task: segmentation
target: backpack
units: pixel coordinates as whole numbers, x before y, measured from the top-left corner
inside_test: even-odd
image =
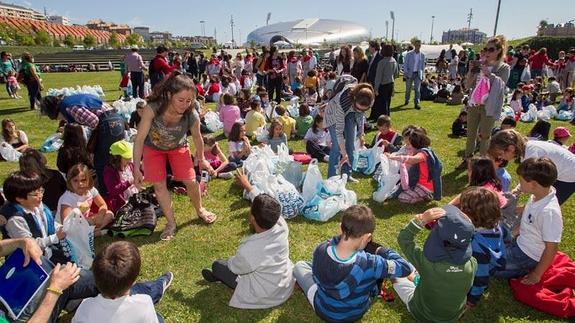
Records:
[[[109,236],[124,238],[138,236],[148,236],[153,233],[157,223],[157,217],[156,210],[159,209],[157,200],[154,193],[150,188],[139,193],[133,195],[129,198],[127,203],[116,212],[114,221],[109,228]]]
[[[431,148],[425,148],[421,150],[427,154],[427,164],[429,171],[429,178],[433,183],[434,189],[433,196],[434,200],[441,200],[442,196],[442,178],[441,174],[442,174],[443,167],[442,163],[438,157]]]

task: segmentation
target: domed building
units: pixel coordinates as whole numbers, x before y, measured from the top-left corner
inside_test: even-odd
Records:
[[[278,42],[291,45],[300,44],[306,46],[318,46],[324,43],[330,44],[347,43],[358,43],[369,39],[369,33],[368,29],[361,25],[352,22],[339,20],[329,19],[310,18],[308,19],[302,19],[286,22],[281,22],[261,27],[248,34],[247,39],[247,43],[255,42],[258,46],[274,44]]]

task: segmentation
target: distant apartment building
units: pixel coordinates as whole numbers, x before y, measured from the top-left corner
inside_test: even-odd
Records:
[[[138,27],[134,27],[133,29],[133,33],[140,35],[144,41],[148,41],[151,39],[150,36],[150,29],[149,27],[145,27],[142,26]]]
[[[481,43],[485,41],[487,37],[486,33],[481,32],[477,29],[462,28],[457,30],[450,30],[446,32],[443,32],[442,39],[442,43],[458,43],[469,42],[477,44],[477,43]]]
[[[110,23],[104,21],[100,19],[94,19],[89,21],[86,25],[89,29],[113,32],[124,35],[129,35],[132,33],[132,29],[128,25],[124,24],[120,24]]]
[[[46,19],[45,15],[32,9],[17,5],[0,2],[0,17],[27,19],[45,21]]]
[[[48,16],[47,18],[46,16],[46,21],[52,23],[59,24],[67,26],[70,26],[71,24],[68,18],[69,17],[61,16]]]
[[[172,40],[172,34],[168,32],[151,32],[149,33],[150,39],[153,43],[161,43],[167,41]]]
[[[571,22],[566,23],[554,25],[555,24],[550,24],[542,28],[538,28],[538,36],[547,36],[570,37],[575,37],[575,24]]]

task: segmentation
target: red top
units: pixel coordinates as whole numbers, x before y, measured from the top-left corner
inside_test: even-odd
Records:
[[[537,70],[542,69],[544,64],[548,65],[549,66],[554,66],[553,62],[549,60],[548,56],[545,54],[538,53],[529,57],[528,61],[531,65],[531,69],[533,69]]]
[[[422,152],[420,152],[416,154],[416,156],[418,155],[423,158],[421,162],[418,163],[419,167],[419,177],[418,184],[424,187],[430,191],[430,192],[434,192],[434,190],[433,183],[429,177],[429,169],[427,163],[427,157],[426,153]]]
[[[376,142],[380,140],[385,140],[389,142],[391,145],[394,142],[397,136],[397,133],[394,131],[390,130],[389,132],[385,134],[385,135],[380,132],[376,141]],[[384,152],[389,152],[389,150],[387,146],[386,146],[384,150]],[[383,144],[384,143],[380,143],[379,147],[381,147]]]
[[[204,96],[205,92],[202,85],[199,83],[195,85],[197,90],[197,94],[201,96]]]
[[[220,91],[220,84],[218,83],[210,83],[210,85],[208,91],[208,95],[211,95],[215,93],[219,93]]]
[[[153,67],[154,71],[160,71],[166,76],[170,75],[175,69],[174,67],[170,66],[166,60],[163,56],[159,54],[155,56],[154,63]]]

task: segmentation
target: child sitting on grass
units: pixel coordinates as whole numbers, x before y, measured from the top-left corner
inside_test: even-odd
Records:
[[[304,138],[304,140],[306,147],[306,152],[314,158],[320,161],[328,162],[331,146],[331,139],[328,133],[323,124],[324,118],[319,114],[315,116],[313,125],[307,132]]]
[[[299,115],[296,119],[296,134],[298,138],[303,138],[312,126],[314,122],[314,118],[310,114],[310,109],[308,105],[304,103],[299,106]]]
[[[222,96],[222,100],[223,106],[219,109],[220,119],[223,123],[224,129],[224,136],[229,137],[231,129],[235,122],[240,121],[240,111],[239,107],[235,105],[235,100],[233,96],[227,93]]]
[[[108,193],[105,200],[111,211],[114,213],[127,202],[130,197],[138,192],[137,188],[134,184],[134,173],[133,175],[134,166],[132,161],[133,153],[132,145],[124,140],[113,143],[110,147],[110,157],[108,163],[104,169],[104,183]]]
[[[466,137],[467,135],[467,111],[461,111],[457,118],[452,124],[452,136],[457,137]]]
[[[154,281],[135,284],[141,270],[141,258],[137,247],[134,243],[126,241],[117,241],[106,246],[98,252],[93,263],[92,270],[95,284],[100,294],[95,297],[84,299],[76,311],[72,323],[107,322],[123,322],[128,323],[153,322],[164,322],[163,318],[156,312],[154,304],[160,301],[173,279],[173,274],[169,272],[164,274]]]
[[[237,167],[242,167],[244,159],[245,161],[251,152],[251,147],[249,139],[246,134],[245,125],[240,122],[235,122],[232,127],[230,133],[228,140],[228,149],[230,156],[229,161],[235,163]]]
[[[294,274],[297,282],[318,316],[323,320],[330,322],[350,322],[360,320],[370,307],[372,301],[379,293],[382,281],[387,277],[396,278],[408,276],[412,271],[409,263],[393,250],[375,243],[371,241],[375,226],[375,218],[370,208],[362,205],[356,205],[348,208],[343,213],[340,227],[341,231],[340,235],[318,245],[313,254],[312,263],[300,261],[295,265]]]
[[[296,132],[296,120],[286,114],[286,108],[282,106],[278,105],[275,109],[275,110],[278,115],[277,120],[282,124],[283,128],[283,130],[287,138],[288,139],[292,138],[292,134],[293,135],[295,136]]]
[[[384,152],[392,153],[397,151],[401,148],[403,139],[401,135],[396,132],[392,127],[391,118],[385,115],[382,115],[378,117],[376,125],[377,125],[378,132],[374,138],[374,141],[372,145],[374,145],[380,140],[382,140],[380,147],[384,147]]]
[[[447,102],[447,105],[458,105],[462,104],[464,96],[461,85],[455,85],[453,90]]]
[[[221,281],[230,288],[235,289],[229,304],[232,307],[250,309],[259,309],[277,306],[285,302],[292,294],[295,284],[292,272],[294,266],[289,258],[289,244],[288,240],[289,230],[286,221],[280,216],[281,212],[280,204],[272,197],[266,194],[259,194],[253,200],[250,210],[248,220],[255,233],[242,241],[235,255],[227,259],[216,260],[209,269],[202,270],[202,277],[209,282]]]
[[[267,140],[266,142],[276,154],[279,146],[283,143],[287,146],[287,137],[284,132],[284,128],[282,124],[278,119],[274,119],[271,123],[269,127]]]
[[[397,239],[400,247],[407,259],[415,268],[420,278],[417,286],[413,277],[395,279],[393,286],[399,297],[406,305],[408,310],[418,321],[427,322],[453,322],[458,320],[464,312],[468,293],[472,286],[477,267],[477,261],[472,256],[471,244],[474,233],[474,227],[469,218],[453,205],[447,205],[442,208],[433,208],[415,216],[405,228],[400,231]],[[423,249],[416,244],[415,237],[428,223],[435,223],[424,245]],[[475,209],[481,201],[472,199],[468,201],[464,195],[461,203],[467,205],[468,202]]]
[[[255,133],[257,129],[266,125],[266,119],[262,110],[261,105],[261,99],[257,96],[255,96],[251,99],[250,106],[251,109],[247,112],[245,120],[246,134],[249,137],[253,139],[255,137]]]
[[[506,279],[523,277],[522,282],[531,285],[539,282],[543,274],[552,263],[561,240],[563,228],[562,212],[555,193],[554,184],[557,178],[557,169],[554,163],[546,157],[528,158],[521,163],[516,171],[519,176],[521,192],[532,194],[522,212],[519,235],[513,242],[506,247],[506,264],[504,268],[495,272],[495,276]],[[518,236],[516,231],[513,236]]]
[[[204,149],[204,157],[209,164],[209,167],[206,169],[211,177],[215,177],[225,179],[230,179],[234,176],[231,172],[235,170],[237,166],[235,162],[229,162],[227,158],[220,148],[214,137],[203,135]]]

